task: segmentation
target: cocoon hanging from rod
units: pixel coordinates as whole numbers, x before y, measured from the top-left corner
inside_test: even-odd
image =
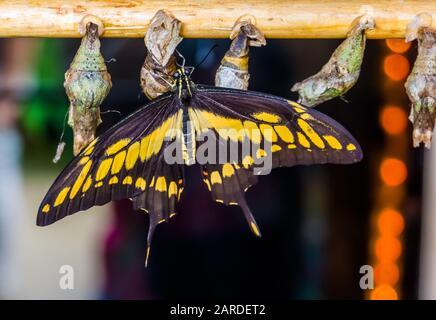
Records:
[[[409,25],[406,40],[409,41],[418,40],[418,54],[411,72],[405,84],[406,91],[411,102],[411,110],[409,119],[413,124],[413,129],[412,138],[414,147],[419,147],[422,142],[426,148],[430,148],[434,128],[436,119],[436,29],[431,28],[432,16],[425,14],[418,15]]]
[[[101,44],[99,38],[104,31],[103,25],[99,19],[93,16],[86,16],[82,20],[79,31],[83,36],[80,46],[69,68],[65,74],[65,79],[64,86],[70,102],[68,124],[72,127],[74,140],[73,153],[76,155],[95,138],[96,130],[97,126],[102,122],[100,115],[100,106],[108,94],[112,86],[111,77],[108,71],[103,57],[100,51]]]
[[[372,29],[375,27],[374,19],[365,15],[355,19],[346,38],[333,53],[329,60],[318,73],[302,81],[297,83],[292,87],[291,91],[300,93],[298,102],[309,107],[313,107],[331,99],[342,96],[355,85],[359,77],[365,49],[366,39],[365,30]]]
[[[184,39],[180,36],[181,22],[175,18],[172,14],[164,10],[159,10],[152,19],[144,40],[147,50],[147,55],[140,73],[140,79],[141,87],[144,93],[149,99],[153,99],[164,93],[168,92],[171,88],[173,80],[172,76],[177,68],[177,58],[175,54],[176,46]]]
[[[243,16],[236,22],[230,35],[232,42],[230,47],[223,58],[215,76],[215,86],[246,90],[248,89],[250,75],[248,70],[249,58],[249,47],[252,46],[258,47],[266,45],[266,39],[259,29],[255,25],[255,21],[254,17],[248,16]]]

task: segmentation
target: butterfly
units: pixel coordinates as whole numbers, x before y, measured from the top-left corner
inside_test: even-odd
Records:
[[[334,120],[317,111],[277,96],[262,93],[194,84],[191,79],[191,72],[189,68],[180,67],[173,75],[174,80],[171,92],[153,100],[115,125],[93,141],[66,166],[49,189],[40,206],[37,217],[37,225],[44,226],[80,211],[115,200],[127,198],[132,200],[134,209],[148,212],[150,221],[147,242],[146,265],[152,239],[157,224],[169,221],[177,212],[177,207],[185,186],[184,166],[200,163],[202,178],[214,201],[227,205],[240,205],[253,234],[260,236],[259,228],[245,200],[244,192],[258,181],[257,173],[263,173],[262,160],[270,159],[270,168],[286,166],[326,163],[350,164],[361,160],[362,152],[359,145],[349,132]],[[202,157],[209,161],[200,160],[199,154],[205,150]],[[221,157],[225,152],[230,155]]]

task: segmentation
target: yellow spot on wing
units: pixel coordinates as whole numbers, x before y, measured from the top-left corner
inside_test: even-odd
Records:
[[[308,120],[312,120],[314,119],[311,115],[307,113],[304,113],[300,115],[301,119]]]
[[[184,189],[182,186],[180,189],[179,187],[178,197],[177,195],[179,201],[181,196],[181,195]]]
[[[211,186],[209,180],[205,178],[205,179],[202,180],[205,182],[205,183],[209,191],[211,191]]]
[[[225,177],[231,177],[234,173],[235,172],[233,166],[231,164],[227,163],[223,165],[222,170],[222,176]]]
[[[309,148],[310,146],[310,144],[306,137],[300,132],[297,132],[297,134],[298,140],[301,145],[306,148]]]
[[[79,162],[79,164],[83,165],[87,163],[89,161],[89,157],[87,156],[85,156],[81,158]]]
[[[177,196],[178,188],[177,189],[177,184],[173,181],[172,180],[169,184],[168,191],[168,196],[169,198],[174,195],[175,196]]]
[[[290,105],[295,109],[297,108],[301,110],[302,111],[299,111],[295,110],[298,112],[303,112],[305,111],[303,106],[302,106],[296,102],[295,102],[291,100],[287,100]]]
[[[213,171],[211,174],[211,179],[210,177],[211,183],[212,184],[222,184],[222,181],[221,176],[220,176],[218,171]]]
[[[147,157],[147,153],[150,142],[150,137],[149,135],[145,137],[141,140],[140,153],[140,158],[142,162],[143,162],[150,157],[151,157],[151,155]]]
[[[137,179],[135,183],[135,187],[142,190],[145,190],[146,186],[146,180],[140,177],[138,178]]]
[[[103,183],[104,182],[100,181],[96,183],[94,187],[97,188],[101,187],[102,185],[103,187]]]
[[[140,144],[138,141],[134,143],[128,148],[127,155],[125,161],[125,166],[127,170],[129,170],[133,168],[137,160],[139,155]]]
[[[272,123],[276,123],[280,122],[281,118],[275,114],[263,112],[259,112],[261,113],[252,114],[252,118],[253,117],[258,120],[267,122]]]
[[[42,209],[43,214],[44,213],[48,213],[50,209],[50,205],[49,204],[45,204],[43,208]]]
[[[244,128],[241,120],[219,116],[211,112],[205,111],[196,111],[194,110],[197,115],[199,122],[202,123],[202,128],[211,128],[215,129],[222,138],[227,140],[230,139],[234,141],[242,140],[244,134]]]
[[[251,121],[247,121],[249,120],[245,121],[244,122],[244,126],[246,134],[252,142],[256,144],[260,144],[261,140],[262,140],[261,133],[256,123]]]
[[[112,174],[116,174],[120,172],[124,164],[124,161],[126,156],[126,152],[125,150],[115,155],[112,166],[111,171]]]
[[[281,150],[282,148],[278,145],[272,145],[271,150],[272,152],[276,152]]]
[[[76,196],[80,189],[87,176],[92,164],[92,161],[88,161],[84,166],[81,171],[74,184],[71,191],[69,198],[72,199]]]
[[[100,164],[96,174],[95,179],[97,181],[99,181],[105,178],[109,171],[111,167],[113,159],[111,158],[106,158],[108,159],[104,159]]]
[[[89,189],[92,183],[92,179],[89,175],[85,182],[83,186],[82,191],[84,193]]]
[[[164,139],[170,139],[174,138],[179,130],[174,125],[174,123],[178,123],[179,118],[181,121],[182,111],[180,110],[179,112],[169,117],[159,126],[141,140],[140,146],[140,150],[139,155],[142,162],[151,158],[155,154],[157,154],[161,150]]]
[[[309,138],[313,143],[316,146],[321,149],[325,148],[325,145],[322,139],[321,138],[309,124],[304,120],[300,118],[300,119],[297,120],[298,124],[303,131]]]
[[[323,137],[329,145],[332,148],[337,150],[341,150],[342,149],[342,145],[341,144],[334,136],[328,135],[324,135]]]
[[[294,149],[298,147],[294,144],[289,144],[288,147],[288,149]]]
[[[125,185],[130,185],[134,182],[133,181],[131,176],[127,176],[123,179],[122,184]]]
[[[130,143],[131,139],[129,138],[124,138],[126,139],[122,139],[115,143],[106,149],[106,155],[110,156],[116,153],[125,147]]]
[[[59,193],[55,201],[54,206],[55,207],[56,207],[62,204],[64,201],[70,189],[70,187],[64,187]]]
[[[86,148],[84,151],[84,155],[87,156],[89,156],[91,154],[98,139],[97,137],[96,139],[91,142]]]
[[[109,185],[116,184],[119,182],[118,178],[116,176],[112,176],[114,177],[111,177],[109,181]]]
[[[243,163],[244,168],[246,168],[246,169],[254,163],[254,159],[250,156],[246,155],[242,161],[242,165]]]
[[[356,150],[356,146],[354,144],[350,143],[346,146],[346,148],[349,152],[350,151]]]
[[[260,124],[259,127],[265,139],[266,140],[270,142],[277,142],[277,140],[278,138],[276,133],[271,125],[264,124]]]
[[[287,143],[293,143],[294,141],[294,137],[291,131],[285,126],[283,125],[279,125],[281,126],[275,126],[274,128],[282,140]]]
[[[259,158],[265,157],[267,155],[266,151],[262,149],[258,149],[256,152],[256,157]]]
[[[163,176],[156,178],[156,183],[155,187],[156,191],[165,192],[167,191],[167,187],[166,180],[164,176]]]

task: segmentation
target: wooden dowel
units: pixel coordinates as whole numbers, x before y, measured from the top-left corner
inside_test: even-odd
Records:
[[[257,25],[267,38],[341,38],[345,36],[351,23],[358,16],[371,11],[376,23],[376,29],[367,32],[369,38],[404,38],[407,25],[414,16],[422,12],[426,12],[433,16],[433,26],[436,26],[436,0],[369,0],[365,1],[353,0],[292,0],[186,0],[182,1],[168,0],[164,1],[148,0],[90,0],[86,1],[66,0],[9,0],[0,2],[0,37],[80,37],[78,26],[84,15],[91,14],[100,18],[105,26],[104,37],[144,37],[149,21],[158,9],[167,9],[183,22],[182,35],[187,38],[227,38],[235,22],[241,15],[248,14],[256,18]]]

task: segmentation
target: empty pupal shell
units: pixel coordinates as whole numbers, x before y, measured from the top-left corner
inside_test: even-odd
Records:
[[[352,27],[348,33],[347,37],[334,52],[329,60],[318,73],[296,84],[292,87],[291,91],[299,93],[299,102],[306,106],[313,107],[321,103],[345,94],[348,90],[352,88],[357,81],[359,76],[364,54],[366,39],[365,30],[374,28],[374,19],[363,16],[358,18],[352,23]]]
[[[141,86],[144,93],[149,99],[153,99],[164,93],[168,92],[171,88],[173,74],[177,68],[175,52],[177,46],[183,39],[180,35],[181,22],[175,18],[172,14],[164,10],[159,10],[152,19],[145,38],[145,44],[148,52],[144,63],[141,69],[140,78]]]
[[[216,86],[245,90],[247,90],[250,76],[248,71],[249,53],[249,46],[263,46],[267,44],[264,35],[254,26],[254,19],[242,18],[234,25],[230,38],[233,40],[229,49],[221,61],[220,66],[216,72],[215,83]]]

